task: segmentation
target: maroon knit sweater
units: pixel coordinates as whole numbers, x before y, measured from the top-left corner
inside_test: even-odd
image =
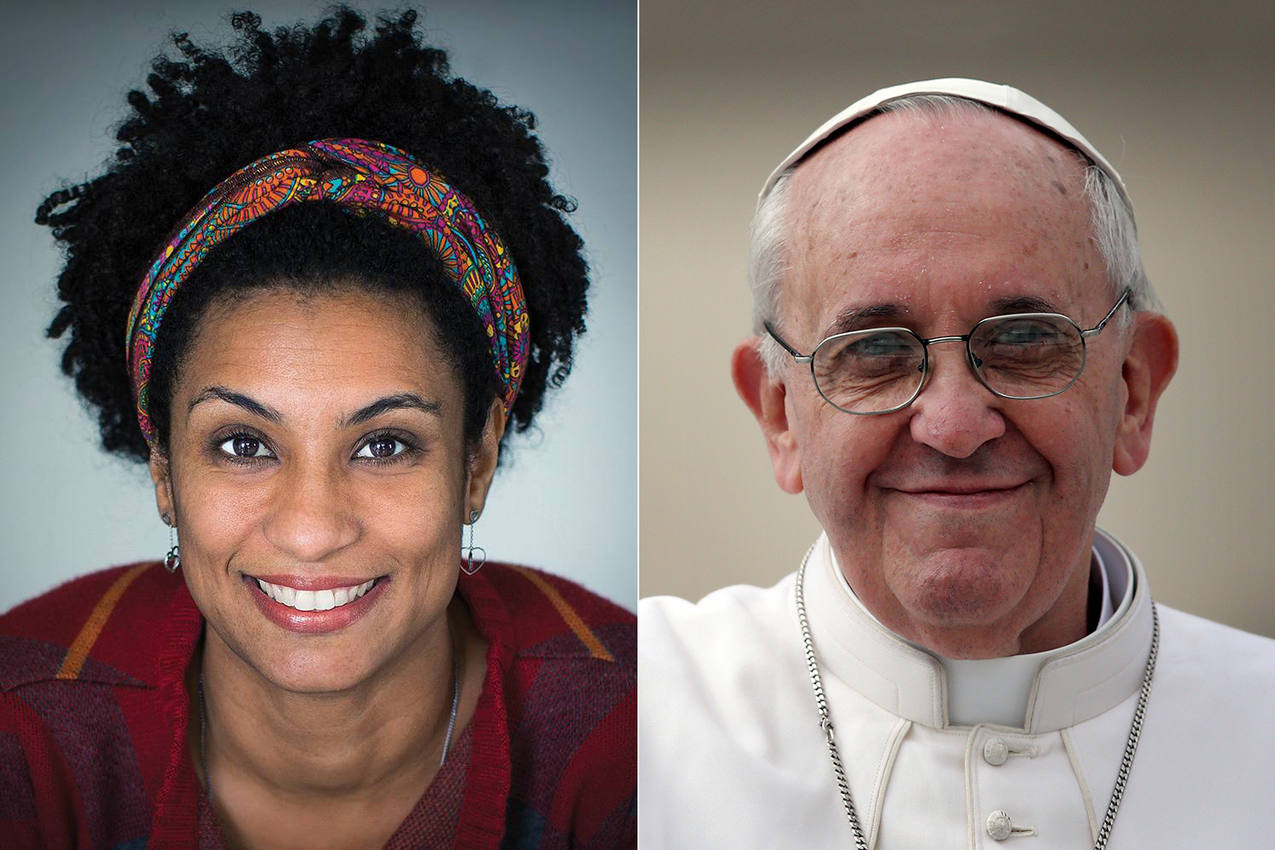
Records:
[[[81,577],[0,616],[0,848],[7,850],[78,848],[122,850],[221,846],[221,837],[202,793],[184,740],[189,708],[183,681],[204,623],[180,575],[170,576],[155,562],[111,569]],[[568,581],[526,568],[489,563],[477,576],[461,576],[460,592],[488,646],[486,679],[474,717],[448,757],[448,762],[386,848],[452,846],[462,848],[616,848],[636,845],[636,706],[635,621],[632,614]]]

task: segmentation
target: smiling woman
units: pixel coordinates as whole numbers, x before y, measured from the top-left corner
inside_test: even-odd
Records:
[[[481,509],[495,464],[501,409],[496,406],[484,440],[471,447],[463,439],[463,401],[460,385],[427,328],[432,320],[409,295],[390,295],[374,301],[356,292],[306,296],[289,289],[265,292],[207,314],[172,393],[178,415],[172,422],[168,459],[158,454],[152,464],[161,512],[180,518],[181,559],[190,591],[207,620],[226,624],[218,637],[261,676],[292,692],[335,691],[372,687],[406,658],[418,664],[432,653],[447,657],[446,609],[456,588],[458,520]],[[435,692],[445,702],[451,685],[445,675]]]
[[[115,160],[103,175],[49,196],[37,215],[67,250],[58,288],[63,304],[49,332],[67,341],[62,365],[98,415],[104,448],[148,464],[159,515],[175,534],[167,559],[85,575],[0,617],[0,846],[9,847],[617,847],[635,843],[633,615],[563,579],[521,567],[490,563],[473,541],[507,432],[526,429],[571,368],[589,285],[579,239],[565,219],[572,205],[550,187],[532,116],[449,74],[444,53],[421,44],[412,13],[380,21],[374,37],[363,37],[364,19],[344,8],[315,27],[265,31],[253,15],[236,15],[237,43],[222,54],[177,37],[180,59],[157,59],[148,94],[133,92]]]

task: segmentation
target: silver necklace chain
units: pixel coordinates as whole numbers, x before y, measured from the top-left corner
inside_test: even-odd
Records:
[[[440,769],[444,766],[449,752],[458,714],[460,691],[460,653],[455,649],[453,643],[452,664],[453,670],[452,693],[449,717],[439,765]],[[212,792],[209,776],[206,746],[207,711],[204,693],[202,665],[198,677],[198,690],[200,717],[200,760],[205,792],[211,802]]]
[[[820,720],[819,725],[824,734],[840,794],[854,840],[856,850],[868,850],[868,845],[854,805],[848,781],[836,741],[828,704],[816,658],[815,650],[804,599],[804,576],[811,552],[807,552],[798,571],[795,585],[796,607],[811,684]],[[1151,644],[1129,733],[1110,800],[1093,850],[1105,850],[1122,800],[1142,729],[1158,652],[1159,636],[1158,614],[1152,602],[1153,631]]]

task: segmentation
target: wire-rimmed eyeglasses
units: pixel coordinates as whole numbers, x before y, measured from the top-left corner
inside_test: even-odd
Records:
[[[870,328],[837,334],[823,339],[808,356],[799,353],[779,335],[769,322],[764,323],[765,330],[799,363],[808,363],[817,391],[828,402],[842,411],[859,415],[887,414],[905,408],[919,396],[930,374],[928,347],[934,343],[965,342],[968,365],[987,390],[1002,398],[1017,400],[1048,398],[1063,392],[1080,377],[1086,362],[1085,340],[1100,333],[1132,293],[1127,288],[1100,322],[1092,328],[1082,330],[1072,318],[1058,313],[1017,313],[993,316],[978,321],[968,334],[922,338],[910,329],[899,327]]]

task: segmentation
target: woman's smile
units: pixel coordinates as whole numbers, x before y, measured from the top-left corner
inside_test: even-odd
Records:
[[[245,575],[245,587],[264,616],[276,625],[293,632],[306,633],[327,633],[346,628],[366,615],[385,594],[390,580],[386,577],[357,582],[337,577],[305,578],[298,576],[271,576],[267,579]]]
[[[360,598],[373,586],[375,578],[356,584],[332,577],[314,580],[297,577],[273,577],[269,580],[259,577],[253,577],[263,592],[277,602],[301,611],[324,611],[343,606]]]

